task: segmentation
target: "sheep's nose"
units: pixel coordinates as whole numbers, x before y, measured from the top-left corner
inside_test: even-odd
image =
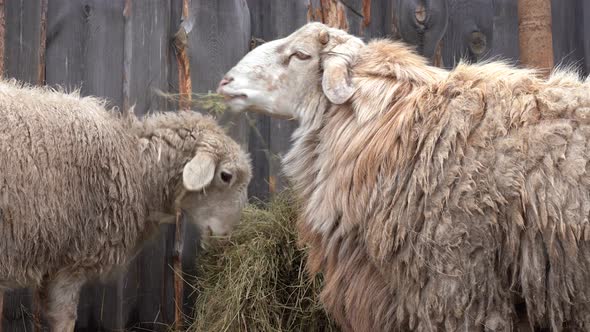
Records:
[[[235,79],[232,77],[228,77],[226,76],[219,82],[218,89],[217,89],[219,94],[221,88],[232,82]]]

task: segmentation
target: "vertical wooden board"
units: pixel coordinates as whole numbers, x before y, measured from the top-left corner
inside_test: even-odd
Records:
[[[582,36],[584,52],[585,66],[585,74],[588,75],[590,74],[590,1],[585,1],[581,0],[583,5],[583,34]]]
[[[125,0],[86,0],[85,11],[87,12],[86,25],[87,34],[85,38],[86,50],[84,58],[83,82],[82,91],[83,95],[95,95],[107,98],[112,106],[122,107],[123,101],[123,63],[124,41],[124,18],[123,13]]]
[[[178,63],[177,61],[175,49],[173,45],[174,41],[172,39],[169,43],[168,52],[168,78],[169,92],[174,94],[179,93]],[[169,35],[173,37],[178,30],[181,21],[182,15],[183,0],[171,0],[169,27]],[[168,108],[174,110],[180,109],[176,98],[169,98],[168,103]]]
[[[4,69],[6,77],[11,77],[31,83],[37,83],[39,70],[40,21],[41,15],[41,1],[17,0],[9,0],[4,3],[5,9],[5,45],[4,54],[5,60]]]
[[[249,189],[252,195],[261,199],[267,199],[269,191],[279,191],[286,181],[281,175],[280,156],[288,150],[291,144],[290,139],[292,132],[298,126],[294,122],[269,118],[265,116],[255,115],[248,115],[255,120],[256,124],[251,131],[249,149],[253,157],[254,171],[254,178]],[[287,36],[308,22],[308,0],[281,0],[277,1],[249,0],[248,4],[252,20],[252,36],[268,41]]]
[[[588,43],[584,39],[583,29],[585,20],[584,13],[583,2],[588,0],[552,0],[551,4],[553,44],[554,64],[559,65],[575,66],[575,68],[584,69],[585,63],[584,43]]]
[[[4,301],[2,321],[0,323],[3,331],[13,331],[17,332],[24,331],[32,331],[34,327],[32,304],[32,291],[23,289],[6,291],[4,297]]]
[[[129,72],[129,106],[135,105],[135,113],[139,115],[152,111],[167,111],[167,99],[160,97],[159,92],[168,92],[168,49],[171,38],[169,33],[170,1],[131,1],[131,9],[129,22],[131,31],[130,50],[129,59],[131,60]]]
[[[122,107],[123,56],[124,20],[123,16],[124,0],[115,0],[106,2],[98,0],[81,0],[77,1],[57,0],[49,2],[48,15],[47,45],[46,62],[46,78],[47,84],[64,86],[68,89],[81,88],[82,94],[99,96],[107,99],[111,106]]]
[[[136,307],[136,321],[127,324],[155,331],[162,331],[165,324],[171,324],[173,320],[165,321],[163,313],[164,309],[165,295],[163,291],[165,283],[164,275],[164,271],[167,270],[170,262],[166,261],[166,252],[168,244],[166,237],[160,234],[146,244],[136,259],[133,265],[138,269],[136,273],[138,277],[134,282],[137,289]],[[161,229],[167,230],[162,225]]]
[[[490,49],[493,44],[493,28],[494,10],[492,1],[484,0],[449,0],[449,21],[446,33],[442,41],[442,56],[445,67],[449,68],[453,67],[462,59],[471,62],[476,62],[486,58],[491,54]]]
[[[197,259],[201,246],[200,238],[201,234],[198,228],[189,222],[186,217],[184,220],[184,236],[181,261],[182,267],[182,275],[180,276],[183,280],[183,294],[182,303],[179,303],[184,313],[185,317],[191,317],[198,294],[194,292],[195,277],[197,276]],[[173,271],[171,265],[172,260],[169,260],[170,263],[168,269]],[[198,319],[198,317],[193,318]]]
[[[517,1],[509,0],[494,0],[494,6],[493,29],[493,43],[490,49],[489,57],[496,59],[502,59],[507,60],[512,63],[517,63],[519,56],[518,21]]]
[[[135,113],[141,115],[151,111],[168,111],[168,100],[158,94],[162,92],[167,93],[171,92],[168,81],[170,76],[168,66],[171,61],[170,43],[172,39],[171,26],[172,3],[168,1],[138,1],[132,0],[126,29],[129,29],[128,40],[124,40],[130,53],[125,55],[129,61],[128,84],[129,90],[128,99],[130,107],[135,104]],[[137,270],[137,295],[136,300],[137,306],[135,314],[137,321],[126,324],[160,330],[164,328],[163,320],[163,290],[165,282],[164,278],[167,265],[165,258],[166,248],[174,244],[166,241],[161,235],[147,245],[136,258],[135,263]]]
[[[449,0],[432,1],[412,0],[392,0],[393,4],[392,23],[396,26],[392,30],[392,34],[399,37],[408,44],[415,45],[417,52],[430,59],[432,63],[440,62],[440,55],[437,48],[448,27],[449,7]]]
[[[47,85],[58,85],[70,90],[81,87],[83,83],[84,73],[84,56],[86,52],[86,47],[88,32],[88,28],[86,23],[89,13],[88,9],[82,1],[54,0],[48,2],[47,22],[46,79]]]
[[[373,38],[393,37],[392,27],[393,27],[394,2],[390,0],[350,0],[344,2],[346,9],[348,23],[349,27],[348,32],[364,39],[368,41]]]
[[[5,26],[6,28],[5,13],[5,5],[4,0],[0,0],[0,75],[4,77],[5,59],[5,53],[6,37],[6,33]]]
[[[246,2],[242,0],[222,0],[214,2],[203,0],[193,0],[190,9],[191,15],[189,19],[193,21],[194,25],[188,37],[188,41],[191,70],[192,88],[194,93],[200,93],[215,92],[218,84],[225,73],[229,70],[249,51],[250,41],[250,15]],[[228,133],[246,149],[248,145],[248,123],[245,115],[228,112],[218,117],[220,123],[227,128]]]
[[[175,304],[174,279],[175,273],[173,269],[173,259],[175,239],[176,229],[175,225],[161,225],[162,234],[161,237],[166,244],[164,254],[165,264],[162,271],[162,277],[163,281],[161,290],[162,294],[162,310],[161,314],[162,316],[161,321],[171,324],[175,318]]]

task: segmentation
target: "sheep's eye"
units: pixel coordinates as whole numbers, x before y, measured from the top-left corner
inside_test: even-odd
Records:
[[[311,56],[307,54],[300,51],[297,51],[291,55],[301,60],[307,60],[311,58]]]
[[[233,177],[232,174],[224,171],[223,170],[220,174],[220,177],[222,181],[229,184]]]

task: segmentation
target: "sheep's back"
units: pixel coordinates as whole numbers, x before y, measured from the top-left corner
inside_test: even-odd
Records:
[[[0,88],[0,239],[0,283],[27,286],[38,284],[43,276],[68,267],[82,273],[100,273],[114,265],[123,263],[127,251],[135,245],[137,232],[144,219],[140,185],[141,175],[134,165],[138,158],[137,146],[124,131],[118,120],[93,99],[35,89],[24,89],[2,84]]]
[[[588,170],[590,131],[590,86],[571,74],[557,74],[547,82],[531,78],[527,72],[489,66],[460,68],[436,84],[417,87],[404,96],[399,96],[395,107],[378,112],[367,112],[378,116],[360,121],[356,113],[364,111],[345,105],[328,113],[316,137],[307,138],[307,142],[319,142],[312,151],[317,154],[297,164],[306,166],[290,172],[314,180],[299,186],[305,200],[301,236],[311,245],[311,270],[323,269],[328,283],[323,294],[324,304],[338,321],[356,330],[460,329],[477,330],[484,325],[501,329],[511,323],[515,313],[513,303],[518,295],[527,301],[530,321],[546,326],[589,326],[590,268],[590,222],[590,177]],[[390,99],[379,104],[390,105]]]

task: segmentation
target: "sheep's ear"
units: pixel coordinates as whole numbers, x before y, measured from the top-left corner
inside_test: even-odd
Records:
[[[198,191],[210,184],[213,179],[215,172],[215,163],[211,155],[203,152],[198,152],[192,160],[185,165],[183,172],[183,183],[185,188],[190,191]]]
[[[351,38],[346,42],[335,47],[331,50],[323,62],[324,73],[322,79],[322,88],[324,93],[331,103],[339,105],[348,101],[357,89],[353,85],[350,73],[350,69],[351,63],[362,43],[358,40]]]

